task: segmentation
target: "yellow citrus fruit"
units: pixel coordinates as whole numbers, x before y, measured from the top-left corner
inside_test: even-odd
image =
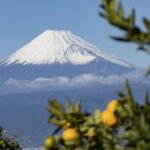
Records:
[[[101,115],[102,122],[106,125],[110,127],[117,124],[117,117],[113,114],[115,113],[113,113],[109,110],[104,110],[106,111],[102,112],[102,117]]]
[[[5,144],[3,140],[0,140],[0,146],[2,146],[2,148]]]
[[[2,143],[3,145],[4,141],[2,140],[0,140],[0,145]]]
[[[118,101],[117,100],[113,100],[109,102],[107,106],[107,109],[112,112],[115,112],[117,108],[118,104]]]
[[[69,128],[65,130],[64,131],[64,132],[62,136],[63,140],[66,141],[75,140],[79,138],[80,136],[79,132],[75,129],[73,128]]]
[[[51,150],[55,145],[55,138],[51,136],[48,136],[44,141],[44,146],[46,150]]]

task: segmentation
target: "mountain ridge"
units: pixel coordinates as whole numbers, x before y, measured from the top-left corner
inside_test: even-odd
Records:
[[[114,56],[110,55],[103,51],[102,51],[86,41],[75,35],[69,31],[61,30],[60,31],[54,30],[47,30],[41,34],[30,42],[18,50],[7,58],[2,61],[1,60],[1,65],[7,66],[13,64],[33,65],[48,64],[60,63],[61,64],[70,63],[74,65],[81,65],[86,64],[98,59],[103,59],[110,62],[121,66],[128,67],[130,68],[132,66],[119,59]]]

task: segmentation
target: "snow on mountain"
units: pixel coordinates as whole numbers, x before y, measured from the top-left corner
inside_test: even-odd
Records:
[[[130,69],[130,65],[120,60],[114,56],[108,54],[103,51],[100,50],[79,37],[73,34],[69,31],[67,31],[46,30],[45,32],[44,32],[36,38],[34,39],[29,43],[17,51],[9,57],[1,62],[3,65],[7,66],[11,64],[20,64],[27,65],[31,64],[33,65],[52,64],[56,63],[63,64],[70,63],[74,65],[79,65],[86,64],[95,60],[99,59],[103,59],[114,64],[116,64],[125,67],[129,67]]]

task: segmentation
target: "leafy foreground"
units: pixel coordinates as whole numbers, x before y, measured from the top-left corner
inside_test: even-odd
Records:
[[[126,17],[126,12],[125,14],[124,9],[121,1],[113,0],[101,0],[100,9],[101,7],[100,16],[101,16],[107,20],[111,25],[125,32],[124,36],[112,36],[111,38],[118,41],[123,42],[130,42],[134,43],[138,45],[138,50],[141,50],[149,54],[150,54],[150,48],[149,50],[150,42],[150,20],[147,18],[143,17],[143,25],[145,28],[145,30],[144,30],[139,26],[136,23],[136,10],[135,12],[134,8],[128,17]]]
[[[5,136],[4,135],[3,130],[4,129],[0,128],[0,150],[21,150],[21,149],[17,141],[15,140],[16,136],[9,137]]]
[[[134,98],[130,89],[128,82],[126,80],[126,94],[119,93],[120,98],[117,100],[113,100],[108,104],[106,109],[102,112],[97,108],[93,114],[86,112],[82,112],[80,102],[79,100],[76,105],[71,104],[68,100],[67,109],[56,100],[49,100],[49,106],[48,110],[50,114],[49,122],[57,127],[53,134],[47,137],[44,142],[44,149],[49,150],[109,150],[150,150],[150,102],[147,93],[145,97],[145,101],[143,105],[138,104]]]

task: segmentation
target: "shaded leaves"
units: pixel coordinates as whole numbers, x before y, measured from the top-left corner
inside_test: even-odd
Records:
[[[125,32],[124,36],[120,37],[116,36],[111,36],[111,38],[117,41],[124,42],[129,42],[136,43],[138,46],[138,50],[144,51],[145,52],[150,53],[150,47],[149,49],[150,43],[150,20],[146,19],[148,18],[143,18],[143,24],[145,25],[146,31],[142,31],[142,29],[136,25],[136,13],[134,9],[130,12],[132,13],[126,17],[124,11],[124,9],[121,2],[120,1],[118,5],[116,1],[117,0],[102,0],[100,7],[101,7],[101,10],[99,14],[104,18],[112,25],[120,29]]]

